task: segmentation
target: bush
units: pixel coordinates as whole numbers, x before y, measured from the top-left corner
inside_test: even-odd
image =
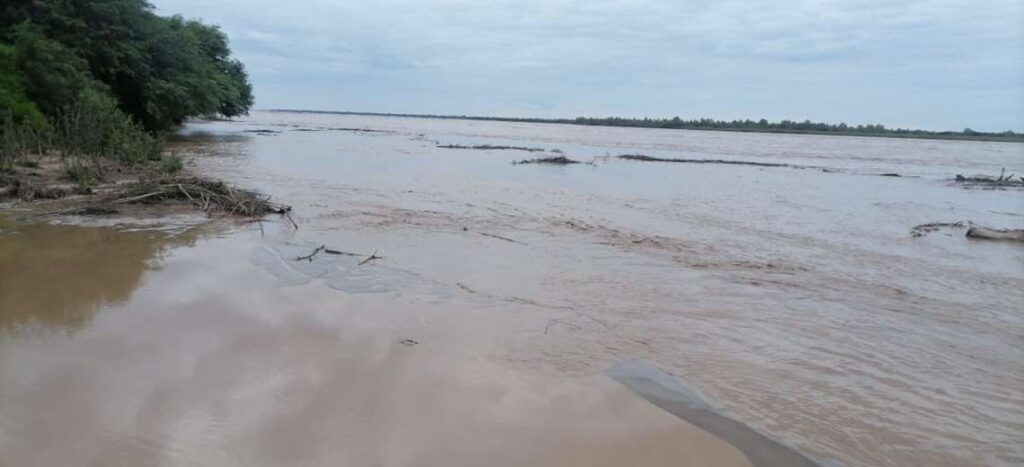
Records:
[[[109,96],[92,89],[87,89],[81,93],[77,101],[60,114],[57,121],[57,147],[65,157],[73,158],[84,157],[95,160],[93,165],[99,165],[98,158],[106,158],[129,165],[137,164],[149,160],[159,160],[163,147],[162,139],[149,134],[117,108],[115,100]]]
[[[175,154],[165,155],[161,160],[160,167],[161,171],[167,174],[175,174],[179,172],[183,169],[183,160],[179,155]]]
[[[101,168],[92,160],[77,157],[75,158],[69,158],[64,160],[66,173],[69,179],[77,183],[82,187],[90,187],[96,185],[100,179],[100,172]]]
[[[48,146],[48,134],[46,129],[41,130],[37,129],[32,125],[24,122],[16,123],[14,119],[9,116],[0,120],[0,169],[8,169],[12,167],[31,153],[40,153]]]

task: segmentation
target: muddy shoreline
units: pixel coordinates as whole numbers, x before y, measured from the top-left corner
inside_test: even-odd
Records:
[[[189,208],[211,215],[256,219],[269,214],[278,214],[290,218],[291,207],[273,200],[256,192],[230,186],[221,181],[185,169],[169,174],[155,164],[126,165],[109,162],[102,171],[101,179],[83,183],[69,179],[63,159],[56,156],[31,156],[23,163],[0,175],[0,208],[14,212],[19,219],[45,218],[64,215],[95,216],[155,217],[177,214]]]

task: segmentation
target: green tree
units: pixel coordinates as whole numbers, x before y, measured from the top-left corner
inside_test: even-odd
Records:
[[[54,115],[62,109],[72,104],[79,94],[88,87],[98,85],[89,74],[87,63],[72,50],[55,41],[46,38],[26,24],[19,27],[15,37],[15,65],[26,81],[26,94],[45,114]]]
[[[143,0],[103,0],[81,1],[55,0],[6,0],[0,8],[0,40],[19,44],[19,51],[24,50],[24,60],[18,63],[24,74],[31,74],[29,95],[46,114],[52,115],[87,86],[89,81],[101,83],[116,99],[118,106],[151,131],[162,131],[182,123],[189,117],[220,114],[233,116],[246,113],[253,103],[252,89],[242,63],[232,59],[226,36],[216,27],[176,17],[162,17],[154,13],[151,5]],[[31,29],[31,34],[22,31]]]
[[[0,44],[0,123],[9,121],[13,124],[24,125],[40,130],[44,129],[47,125],[46,119],[38,109],[35,103],[30,100],[26,92],[26,82],[25,77],[17,68],[15,60],[15,50],[13,46]]]

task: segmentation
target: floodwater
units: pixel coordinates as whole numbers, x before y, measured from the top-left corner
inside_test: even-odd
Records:
[[[947,181],[954,176],[1024,170],[1024,144],[750,134],[311,114],[257,112],[243,121],[191,123],[171,148],[193,156],[193,170],[264,192],[293,206],[297,230],[284,218],[252,223],[213,220],[61,219],[59,225],[0,223],[0,465],[382,465],[781,465],[770,446],[787,446],[821,463],[840,465],[1020,465],[1024,458],[1024,248],[1019,244],[968,239],[955,227],[913,238],[910,228],[922,223],[968,221],[996,228],[1024,228],[1024,190],[964,189]],[[629,375],[654,368],[676,377],[685,402],[650,394]],[[656,157],[776,162],[812,168],[637,162],[606,157],[638,153]],[[553,154],[555,148],[586,166],[511,165],[513,161]],[[439,148],[450,144],[537,147],[547,152]],[[319,252],[310,260],[295,261],[322,246],[352,255]]]

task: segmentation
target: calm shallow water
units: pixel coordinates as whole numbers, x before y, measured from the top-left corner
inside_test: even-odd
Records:
[[[988,143],[725,133],[260,112],[242,122],[193,123],[174,149],[194,155],[195,170],[268,193],[294,206],[298,230],[275,218],[260,226],[216,223],[173,232],[117,227],[2,227],[0,248],[0,464],[75,465],[82,458],[107,465],[257,464],[470,465],[506,449],[509,464],[671,463],[694,458],[739,462],[727,446],[695,453],[692,440],[706,435],[644,403],[599,375],[614,362],[635,358],[651,359],[701,392],[716,409],[820,461],[852,465],[1015,465],[1024,461],[1024,248],[1016,244],[967,240],[961,230],[944,230],[916,239],[908,233],[915,224],[967,220],[993,227],[1024,228],[1024,191],[965,190],[947,182],[954,175],[1024,170],[1024,145]],[[549,166],[510,164],[543,153],[442,149],[443,144],[493,144],[555,149],[595,165]],[[828,168],[823,170],[630,162],[601,157],[622,154],[776,162]],[[322,244],[361,256],[319,255],[312,262],[293,260]],[[356,265],[375,249],[385,259]]]

